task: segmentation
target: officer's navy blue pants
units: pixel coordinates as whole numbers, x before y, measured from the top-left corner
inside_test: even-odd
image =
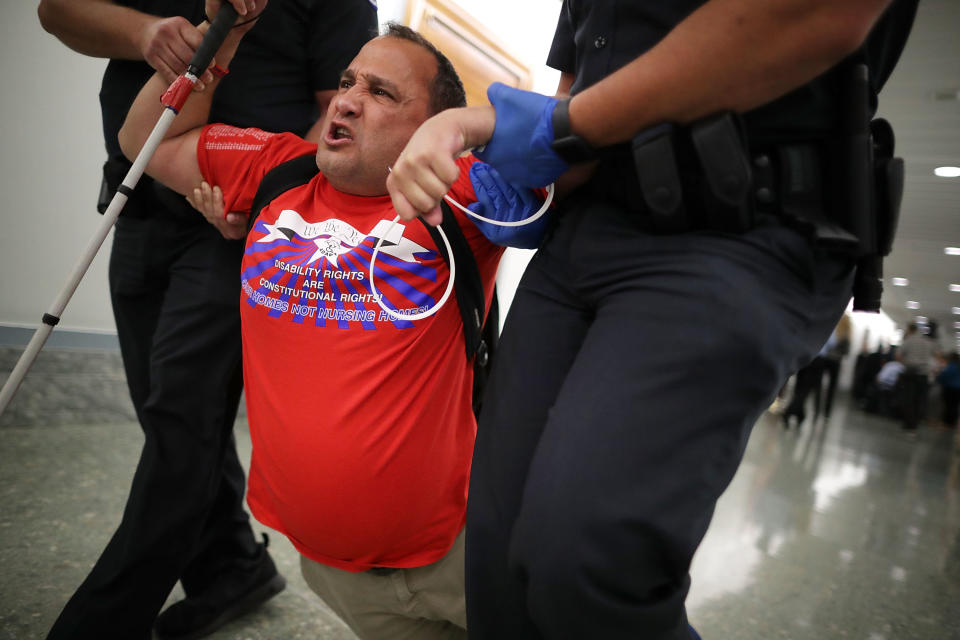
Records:
[[[244,476],[236,451],[232,430],[242,386],[239,322],[239,267],[243,243],[226,241],[197,214],[196,225],[169,218],[119,219],[110,261],[111,295],[128,383],[145,440],[121,523],[92,570],[59,617],[48,638],[148,639],[156,615],[179,578],[188,594],[200,592],[216,573],[253,557],[259,551],[243,506]]]
[[[802,237],[781,226],[766,226],[741,235],[701,233],[658,237],[642,232],[637,219],[607,205],[586,203],[570,206],[527,269],[510,310],[480,420],[468,502],[467,551],[468,626],[472,640],[690,639],[683,599],[688,591],[690,561],[708,526],[716,501],[734,475],[753,425],[791,373],[812,359],[828,338],[849,301],[852,279],[850,262],[815,251]]]

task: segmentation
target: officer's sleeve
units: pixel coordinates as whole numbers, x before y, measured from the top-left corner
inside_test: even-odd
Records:
[[[547,65],[562,72],[571,73],[575,72],[576,53],[574,35],[570,17],[570,10],[567,0],[563,0],[553,41],[547,59]]]
[[[307,0],[310,4],[310,31],[308,50],[312,90],[317,91],[337,88],[341,72],[345,70],[364,44],[377,35],[378,26],[376,6],[369,0]]]

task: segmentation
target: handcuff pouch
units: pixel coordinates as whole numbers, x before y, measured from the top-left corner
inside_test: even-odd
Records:
[[[648,222],[654,232],[661,233],[680,233],[689,230],[689,225],[684,204],[684,188],[674,147],[673,133],[675,129],[670,125],[663,125],[644,131],[632,140],[633,162]]]
[[[744,232],[754,227],[754,218],[751,170],[742,125],[738,116],[730,112],[722,112],[694,122],[689,128],[689,136],[700,171],[699,196],[702,202],[705,227],[716,230],[734,232]]]

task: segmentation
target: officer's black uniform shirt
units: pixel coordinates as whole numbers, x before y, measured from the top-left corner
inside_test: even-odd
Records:
[[[337,88],[340,75],[359,50],[377,31],[376,7],[368,0],[272,0],[253,28],[246,34],[226,76],[218,84],[209,120],[241,127],[255,127],[269,131],[291,131],[299,135],[305,134],[317,117],[316,91]],[[104,74],[100,94],[104,137],[109,159],[104,171],[112,194],[130,166],[120,150],[117,134],[135,97],[154,71],[146,62],[114,59],[110,61]],[[124,210],[124,215],[151,215],[158,206],[175,210],[192,220],[203,221],[182,199],[144,176]],[[205,19],[203,0],[127,0],[119,3],[150,14],[165,17],[180,15],[197,24]]]
[[[570,95],[578,93],[624,66],[654,46],[682,20],[705,2],[701,0],[564,0],[547,63],[551,67],[575,76]],[[762,146],[783,142],[816,141],[835,134],[839,114],[835,85],[829,73],[764,106],[743,115],[751,145]],[[890,73],[904,45],[915,13],[918,0],[896,0],[872,33],[862,52],[870,65],[874,92],[878,91]],[[605,193],[631,177],[621,171],[632,160],[624,145],[602,164],[596,175],[605,184],[597,190]]]

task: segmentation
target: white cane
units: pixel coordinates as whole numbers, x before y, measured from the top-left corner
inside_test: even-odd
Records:
[[[59,323],[61,315],[143,173],[146,166],[191,92],[199,76],[205,71],[238,17],[236,10],[226,2],[220,9],[183,75],[176,79],[162,96],[161,102],[166,107],[107,208],[100,226],[81,255],[67,281],[47,311],[42,315],[42,324],[38,327],[0,392],[0,417],[3,414],[53,329]]]

